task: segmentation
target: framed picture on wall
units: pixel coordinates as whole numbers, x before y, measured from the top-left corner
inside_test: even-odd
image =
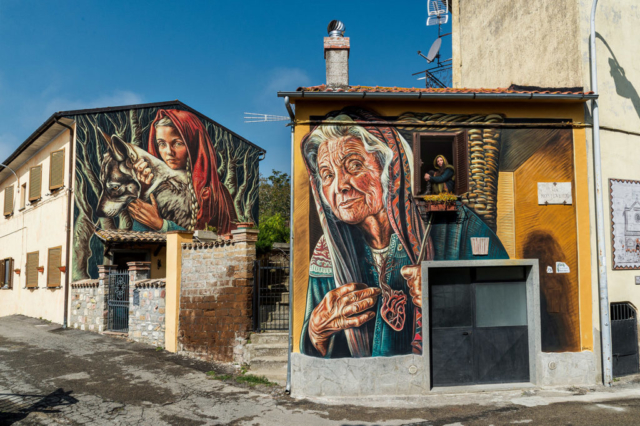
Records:
[[[640,181],[615,179],[609,179],[610,193],[610,200],[612,231],[612,247],[613,269],[640,269]]]

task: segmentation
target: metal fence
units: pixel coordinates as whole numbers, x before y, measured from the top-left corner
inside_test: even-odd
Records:
[[[637,313],[633,306],[629,303],[624,302],[622,303],[612,303],[610,307],[613,362],[612,360],[614,377],[636,374],[639,372],[639,362],[637,326]]]
[[[254,281],[253,304],[253,327],[255,332],[270,330],[288,330],[289,318],[289,280],[290,266],[288,260],[277,260],[263,259],[254,261]]]
[[[129,271],[117,271],[109,273],[109,285],[107,301],[108,309],[108,315],[107,330],[119,332],[128,332],[129,318]]]

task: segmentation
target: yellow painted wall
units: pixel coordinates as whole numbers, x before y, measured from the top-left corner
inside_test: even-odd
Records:
[[[373,111],[382,116],[397,116],[404,112],[476,113],[480,114],[499,113],[505,114],[510,118],[565,118],[581,123],[584,119],[583,104],[558,103],[554,104],[527,102],[518,103],[504,102],[468,102],[464,104],[460,102],[353,102],[313,101],[305,100],[296,102],[296,121],[303,121],[322,117],[331,111],[338,110],[347,106],[359,106]],[[294,282],[293,307],[293,343],[294,351],[299,352],[300,335],[303,323],[308,281],[308,271],[311,252],[309,247],[310,195],[309,179],[299,147],[303,138],[310,130],[308,123],[295,126],[295,137],[294,168],[292,172],[295,195],[293,208],[294,230],[294,240],[293,249],[294,259],[293,278]],[[584,303],[591,300],[591,242],[587,235],[578,235],[576,243],[578,248],[577,269],[579,284],[579,301],[580,347],[588,351],[593,348],[592,323],[592,303]],[[589,219],[588,188],[585,134],[583,129],[573,129],[575,201],[577,229],[588,229]]]
[[[48,269],[48,248],[62,246],[62,259],[61,264],[65,266],[66,256],[66,236],[67,201],[69,184],[68,177],[70,138],[70,133],[67,129],[55,137],[24,164],[15,169],[18,176],[20,185],[27,183],[27,192],[29,188],[29,172],[31,167],[42,165],[42,198],[39,202],[20,211],[20,195],[15,192],[16,180],[13,174],[0,184],[0,201],[4,204],[4,189],[10,185],[14,184],[14,199],[15,203],[14,214],[8,218],[0,215],[0,260],[11,256],[14,260],[14,268],[21,268],[21,275],[13,274],[13,290],[0,290],[0,316],[19,314],[44,319],[62,324],[64,315],[64,289],[65,275],[61,274],[61,288],[49,289],[46,285]],[[51,152],[65,148],[64,175],[64,188],[51,195],[49,188],[49,165]],[[44,273],[38,273],[38,289],[25,289],[26,279],[25,269],[27,252],[39,251],[39,265],[46,267]]]

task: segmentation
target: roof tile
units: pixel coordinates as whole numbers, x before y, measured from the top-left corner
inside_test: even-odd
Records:
[[[594,94],[591,91],[587,92],[582,91],[578,88],[573,89],[563,88],[559,89],[549,88],[545,88],[541,90],[516,90],[513,88],[426,88],[409,88],[395,87],[373,86],[349,86],[345,88],[331,88],[324,84],[315,86],[299,87],[296,91],[313,92],[354,92],[399,93],[439,93],[446,94],[453,93],[457,94],[462,93],[511,94],[545,94],[584,95]]]

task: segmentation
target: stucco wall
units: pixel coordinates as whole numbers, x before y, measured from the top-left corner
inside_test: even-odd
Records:
[[[562,87],[582,85],[581,72],[582,63],[578,41],[579,25],[577,3],[572,1],[536,0],[495,0],[489,3],[477,0],[454,0],[452,21],[453,39],[453,87],[507,87],[511,84]]]
[[[31,167],[42,164],[42,175],[41,200],[35,204],[27,205],[24,210],[19,210],[21,194],[16,193],[16,180],[14,175],[0,183],[0,200],[4,201],[4,189],[10,185],[14,184],[14,198],[15,204],[14,213],[11,217],[0,216],[0,260],[11,256],[14,260],[14,269],[21,269],[21,275],[13,273],[13,290],[0,290],[0,316],[18,314],[49,320],[58,323],[62,323],[64,314],[64,287],[65,275],[61,272],[61,288],[47,288],[48,256],[48,248],[62,246],[62,257],[61,264],[65,266],[66,254],[66,222],[67,212],[69,148],[69,131],[65,130],[22,165],[15,170],[18,176],[20,186],[25,183],[29,186],[29,172]],[[65,160],[64,187],[54,194],[50,194],[49,185],[49,165],[51,152],[65,148]],[[25,269],[26,263],[26,253],[39,251],[39,265],[44,266],[44,273],[38,273],[38,289],[25,289],[26,279]]]

